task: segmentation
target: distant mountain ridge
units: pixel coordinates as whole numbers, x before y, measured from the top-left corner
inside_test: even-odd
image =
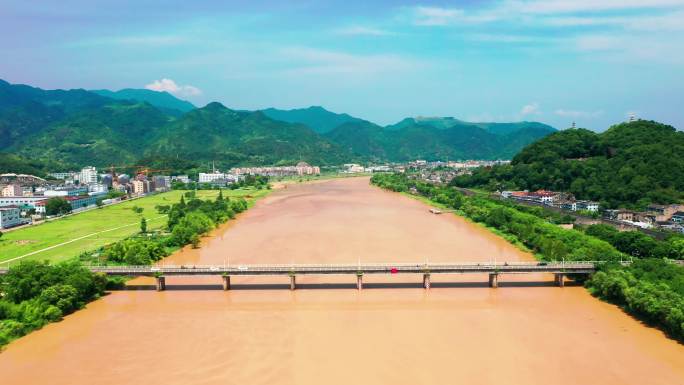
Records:
[[[287,111],[269,109],[262,111],[235,111],[213,101],[201,109],[168,94],[145,90],[100,91],[72,90],[48,90],[0,81],[0,153],[11,153],[12,157],[0,157],[0,171],[11,171],[24,162],[27,168],[63,169],[89,165],[102,167],[114,164],[144,164],[159,168],[188,169],[213,161],[221,168],[243,165],[291,164],[301,161],[323,165],[357,162],[403,161],[417,158],[432,159],[486,159],[507,158],[532,141],[555,130],[551,127],[535,122],[505,123],[470,123],[451,118],[410,118],[390,127],[385,127],[345,114],[337,114],[318,107]]]
[[[329,132],[339,126],[348,122],[360,122],[364,120],[349,115],[345,113],[340,114],[329,111],[322,107],[318,106],[313,106],[306,108],[286,110],[281,110],[273,108],[268,108],[260,111],[272,119],[292,123],[300,123],[308,126],[318,133],[321,134]]]
[[[110,98],[120,100],[129,100],[141,102],[146,102],[154,106],[174,115],[180,115],[196,108],[192,103],[178,98],[165,91],[161,92],[145,89],[134,89],[128,88],[117,91],[112,91],[104,89],[100,90],[92,90],[91,92]]]
[[[407,118],[393,125],[382,127],[366,121],[345,123],[324,135],[356,156],[365,157],[378,160],[387,159],[394,161],[404,161],[420,158],[430,160],[457,159],[508,159],[523,147],[533,141],[557,131],[552,127],[538,122],[498,123],[471,123],[449,117],[445,118]]]

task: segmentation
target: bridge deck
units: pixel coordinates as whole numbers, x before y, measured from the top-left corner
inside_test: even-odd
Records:
[[[529,262],[499,263],[481,263],[471,262],[469,263],[382,263],[358,264],[279,264],[249,265],[177,266],[170,265],[148,266],[92,266],[88,267],[90,271],[112,275],[134,276],[209,275],[224,275],[239,276],[262,275],[300,275],[343,274],[411,274],[422,273],[439,274],[492,273],[504,274],[521,273],[563,273],[588,274],[595,271],[595,262],[574,262],[570,263],[554,262],[545,263]],[[5,273],[6,269],[0,269],[0,274]]]

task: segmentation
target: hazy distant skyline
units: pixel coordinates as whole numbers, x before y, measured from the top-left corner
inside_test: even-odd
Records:
[[[73,0],[32,3],[16,0],[5,0],[0,7],[0,79],[47,88],[75,88],[96,89],[147,88],[168,91],[199,106],[215,100],[235,109],[298,108],[319,105],[336,112],[343,112],[381,124],[390,124],[408,116],[450,116],[469,121],[503,121],[536,120],[564,129],[576,120],[577,125],[600,131],[634,113],[641,118],[658,120],[684,130],[680,99],[684,86],[684,0],[622,0],[441,1],[425,2],[389,1],[362,2],[354,1],[196,1],[99,1]]]

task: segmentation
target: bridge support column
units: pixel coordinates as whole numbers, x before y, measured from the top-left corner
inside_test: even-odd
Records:
[[[430,273],[424,273],[423,276],[423,285],[424,289],[430,289],[431,285],[430,277]]]
[[[363,288],[363,275],[361,274],[357,274],[357,290],[362,290]]]
[[[231,285],[230,276],[226,275],[225,275],[223,276],[222,277],[222,282],[223,290],[229,290],[231,289]]]
[[[156,290],[159,291],[164,291],[165,289],[165,277],[163,276],[157,276],[159,277],[155,277],[156,281]]]
[[[565,274],[561,273],[555,273],[554,276],[554,281],[556,286],[560,287],[564,287],[564,278]]]
[[[296,288],[296,276],[294,275],[290,275],[290,290],[295,290]]]
[[[489,287],[492,288],[497,288],[498,286],[498,273],[490,273],[489,276]]]

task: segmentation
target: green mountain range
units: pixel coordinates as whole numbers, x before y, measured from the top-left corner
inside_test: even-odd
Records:
[[[211,103],[200,109],[169,94],[145,90],[98,91],[74,90],[47,90],[0,81],[0,152],[13,155],[0,158],[0,172],[12,172],[23,162],[32,169],[56,170],[91,165],[101,167],[113,164],[140,164],[177,170],[198,168],[213,161],[221,168],[243,165],[293,164],[301,160],[322,165],[370,161],[402,161],[419,158],[427,159],[504,158],[511,156],[528,143],[555,130],[541,123],[527,122],[505,124],[464,122],[451,118],[411,118],[386,128],[346,114],[337,114],[318,107],[287,111],[271,109],[253,112],[232,110],[218,103]]]
[[[674,203],[684,199],[684,132],[678,131],[673,127],[656,122],[642,120],[615,125],[601,134],[584,129],[568,129],[551,134],[523,148],[513,159],[511,164],[484,169],[479,169],[470,176],[463,176],[453,180],[454,185],[465,187],[483,187],[492,190],[502,189],[515,190],[533,190],[544,189],[571,192],[578,198],[599,201],[604,208],[622,207],[643,209],[650,203]]]

